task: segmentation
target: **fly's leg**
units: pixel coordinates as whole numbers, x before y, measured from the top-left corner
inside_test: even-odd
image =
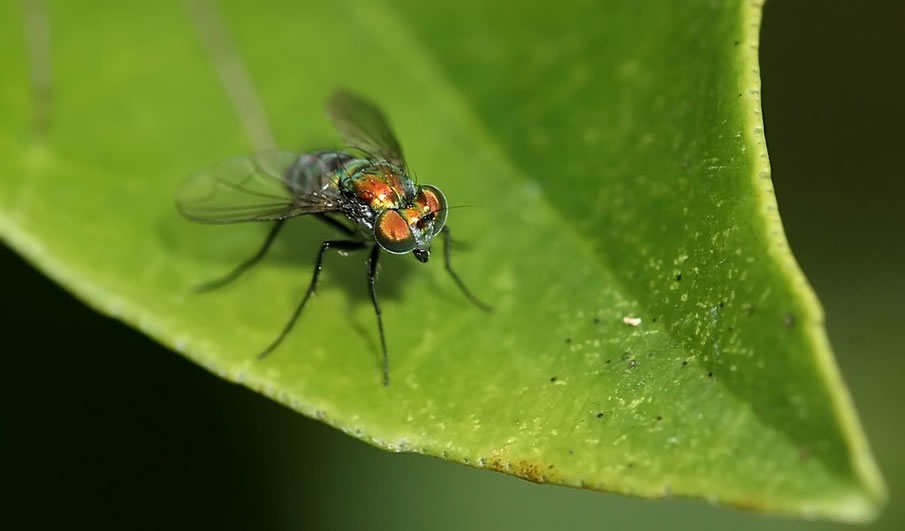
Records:
[[[382,320],[382,312],[378,300],[376,290],[376,274],[380,250],[379,245],[374,245],[372,249],[368,262],[368,282],[369,290],[376,315],[382,350],[382,355],[383,385],[389,386],[389,377],[388,354]]]
[[[453,248],[461,249],[466,250],[470,248],[469,243],[463,240],[459,240],[450,236],[447,236],[447,243]]]
[[[448,226],[444,226],[442,230],[444,241],[444,261],[446,269],[466,297],[474,304],[481,309],[489,313],[492,313],[492,308],[478,299],[467,287],[455,271],[451,268],[450,250],[451,238]]]
[[[295,310],[292,316],[279,335],[258,357],[263,358],[272,352],[283,340],[291,330],[302,312],[311,295],[316,291],[317,283],[322,267],[324,256],[328,249],[334,249],[340,251],[353,251],[365,249],[366,245],[363,242],[346,240],[329,240],[322,243],[316,259],[314,270],[309,286],[303,298]]]
[[[196,292],[205,292],[213,290],[223,286],[235,280],[244,272],[263,258],[279,232],[286,220],[275,221],[264,243],[255,254],[244,261],[228,274],[220,278],[207,282],[195,287]]]

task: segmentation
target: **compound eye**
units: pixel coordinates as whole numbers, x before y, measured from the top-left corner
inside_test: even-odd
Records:
[[[424,197],[426,206],[433,215],[433,233],[438,235],[444,226],[447,218],[447,203],[444,195],[439,189],[431,185],[425,185],[421,187],[421,193]]]
[[[415,238],[407,221],[395,210],[383,210],[377,217],[375,225],[375,238],[378,244],[385,250],[391,253],[398,254],[404,254],[413,251],[417,245]]]

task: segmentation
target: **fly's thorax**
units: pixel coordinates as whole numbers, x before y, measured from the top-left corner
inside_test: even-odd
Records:
[[[414,195],[414,186],[410,178],[399,168],[385,162],[374,162],[351,175],[345,183],[346,189],[350,191],[359,202],[378,212],[388,209],[396,209],[405,207]]]
[[[384,209],[377,214],[374,224],[374,236],[379,245],[390,253],[402,254],[414,251],[421,261],[426,261],[433,238],[441,232],[445,224],[447,211],[446,199],[440,190],[430,185],[417,187],[412,199],[404,207]]]

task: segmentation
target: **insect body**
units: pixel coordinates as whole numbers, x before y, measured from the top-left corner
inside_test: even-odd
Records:
[[[381,250],[394,254],[412,253],[423,264],[429,260],[433,238],[444,237],[444,262],[447,270],[466,297],[483,310],[491,310],[470,292],[450,265],[449,230],[446,224],[448,206],[442,192],[434,186],[416,184],[408,175],[401,148],[382,113],[372,104],[348,92],[338,91],[327,103],[328,113],[351,151],[319,151],[299,154],[281,151],[264,152],[230,160],[212,167],[189,180],[182,189],[177,204],[179,209],[188,219],[205,223],[272,222],[272,227],[264,243],[256,253],[225,276],[201,286],[200,290],[210,290],[230,283],[264,256],[287,219],[309,214],[337,230],[345,238],[321,242],[308,290],[280,334],[258,357],[264,357],[276,348],[291,330],[317,286],[326,250],[348,251],[370,250],[367,266],[368,285],[377,320],[383,356],[383,379],[385,386],[389,381],[388,355],[375,283],[378,260]]]

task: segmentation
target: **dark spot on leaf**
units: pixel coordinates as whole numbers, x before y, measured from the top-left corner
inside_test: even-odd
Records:
[[[656,418],[656,421],[660,421],[664,418],[663,417],[658,415]]]
[[[556,382],[557,380],[557,378],[558,377],[554,376],[550,378],[550,382]]]
[[[599,317],[595,317],[593,320],[594,324],[599,324],[601,321]]]
[[[631,356],[631,353],[627,351],[621,354],[621,359],[624,361],[628,360]]]
[[[657,322],[658,318],[656,317],[655,316],[652,320],[652,322]]]
[[[683,367],[687,366],[688,362],[687,360],[683,360],[682,365]]]
[[[733,42],[734,47],[735,46],[738,46],[740,43],[741,42],[737,40]]]
[[[552,464],[547,467],[548,469],[552,469],[554,468],[554,464],[553,466]]]
[[[792,314],[788,313],[786,314],[785,314],[783,319],[785,327],[792,327],[796,324],[796,320],[794,316]]]
[[[598,413],[597,413],[596,417],[598,418],[602,418],[604,417],[604,413],[600,412]]]
[[[675,278],[677,282],[682,280],[682,274],[680,273],[678,274],[677,274]]]
[[[708,377],[711,378],[713,377],[713,372],[711,371],[712,372],[708,372]]]
[[[568,344],[572,342],[572,339],[570,338],[566,338],[564,342]]]
[[[607,364],[610,364],[611,362],[612,361],[608,359],[604,362]]]
[[[526,460],[522,460],[517,463],[509,465],[511,471],[516,475],[533,482],[539,483],[544,482],[545,478],[542,473],[539,465]]]
[[[568,452],[570,455],[574,455],[574,451],[571,449],[569,449]]]
[[[627,462],[626,465],[627,468],[632,468],[634,467],[634,463],[632,462]]]
[[[720,301],[719,303],[719,307],[722,308],[725,306],[725,302],[724,301]]]

